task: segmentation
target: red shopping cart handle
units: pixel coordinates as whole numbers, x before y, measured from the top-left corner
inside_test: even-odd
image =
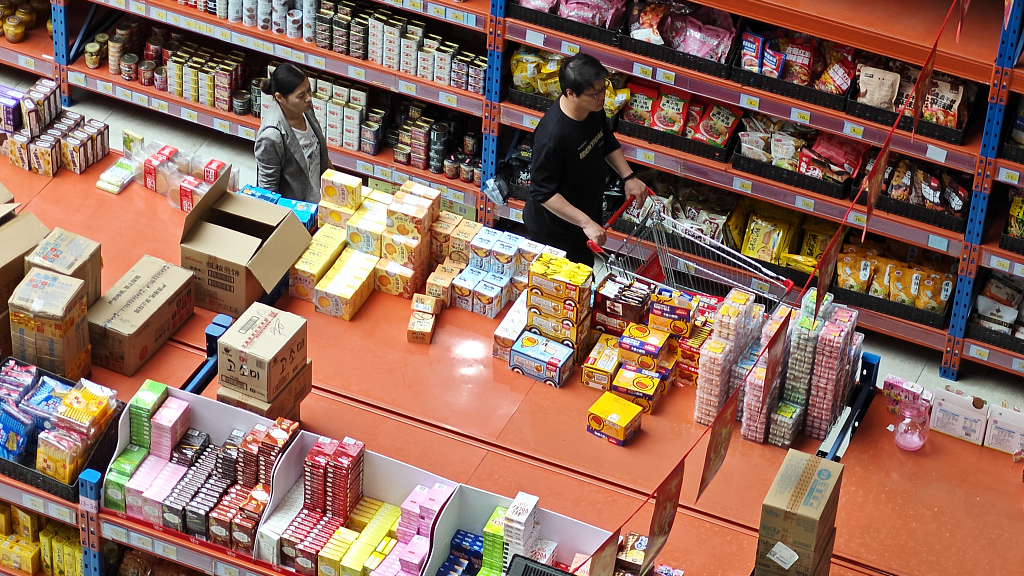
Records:
[[[604,227],[606,230],[614,224],[614,223],[637,199],[630,197],[619,209],[610,216]],[[655,195],[654,191],[648,187],[645,188],[649,196],[653,196]]]
[[[588,240],[587,245],[593,253],[598,254],[604,254],[605,252],[602,247],[592,240]]]

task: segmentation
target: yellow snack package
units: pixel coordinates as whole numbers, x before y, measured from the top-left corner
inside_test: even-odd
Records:
[[[912,270],[904,267],[900,267],[890,271],[889,282],[889,300],[909,306],[914,306],[916,301],[922,277],[921,272]]]
[[[784,241],[790,226],[783,222],[755,214],[750,217],[743,243],[741,254],[760,260],[774,263],[778,263],[781,255],[784,251]]]
[[[789,268],[808,274],[813,273],[818,261],[811,257],[807,256],[791,254],[785,254],[782,258],[782,265]]]
[[[837,265],[837,285],[842,288],[848,290],[862,293],[866,292],[872,276],[872,263],[866,258],[856,255],[846,255],[839,258]]]
[[[825,232],[814,229],[804,228],[802,245],[799,254],[802,256],[810,257],[816,261],[820,259],[832,238],[833,233]]]

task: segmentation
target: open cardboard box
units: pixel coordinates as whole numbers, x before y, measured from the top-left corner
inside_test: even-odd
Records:
[[[19,215],[14,212],[20,205],[16,203],[0,203],[0,310],[9,310],[8,301],[15,288],[25,276],[24,257],[31,251],[46,237],[50,230],[30,212],[22,211]],[[0,190],[0,200],[7,198],[10,192],[4,194],[5,190]]]
[[[227,191],[228,175],[226,170],[186,217],[180,241],[181,266],[191,270],[197,275],[195,306],[237,317],[252,303],[273,290],[309,245],[311,238],[309,233],[291,210],[253,198]]]

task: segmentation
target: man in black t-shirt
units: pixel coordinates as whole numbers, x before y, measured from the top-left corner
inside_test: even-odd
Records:
[[[533,240],[565,250],[570,260],[590,265],[594,262],[593,254],[587,246],[588,239],[602,246],[605,240],[602,215],[603,196],[609,164],[624,181],[627,202],[633,197],[643,202],[646,187],[632,172],[606,119],[603,109],[608,72],[595,57],[581,53],[562,63],[559,76],[562,95],[548,110],[536,128],[533,141],[531,190],[524,214],[524,221]]]

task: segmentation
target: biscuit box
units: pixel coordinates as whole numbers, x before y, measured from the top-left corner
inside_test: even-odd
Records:
[[[528,275],[530,291],[538,294],[542,294],[565,301],[572,301],[580,303],[590,300],[593,277],[590,267],[571,263],[561,258],[543,254],[536,258],[529,269]]]
[[[666,332],[655,330],[641,324],[629,324],[623,334],[619,339],[620,360],[633,364],[646,370],[652,370],[656,369],[660,357],[665,350],[671,336]]]
[[[568,301],[552,298],[541,293],[536,293],[527,291],[527,305],[529,310],[555,318],[562,318],[577,324],[581,323],[584,318],[590,316],[590,309],[589,302],[578,303],[574,301]]]
[[[531,332],[524,332],[516,341],[511,350],[509,364],[512,371],[518,374],[522,374],[555,387],[561,387],[572,370],[574,350],[566,346]]]
[[[492,236],[480,233],[479,232],[470,244],[469,266],[481,269],[489,272],[492,264],[491,253],[496,241]]]
[[[652,287],[644,282],[637,280],[631,281],[613,274],[608,274],[599,284],[595,291],[594,304],[594,311],[621,322],[624,327],[626,323],[641,323],[647,308]]]
[[[578,325],[566,319],[556,318],[528,309],[527,326],[530,331],[553,339],[574,348],[584,340],[589,332],[590,326],[590,317],[585,317],[582,323]]]
[[[641,408],[629,401],[609,392],[605,392],[588,410],[587,428],[589,432],[617,444],[622,445],[630,439],[641,427]]]
[[[658,373],[645,370],[624,363],[616,374],[610,385],[610,391],[624,398],[641,407],[642,411],[647,414],[651,413],[663,391],[662,377]]]
[[[612,335],[602,334],[581,367],[581,381],[584,386],[607,391],[619,368],[620,362],[618,356],[618,339]]]
[[[691,333],[691,306],[692,302],[687,295],[676,291],[662,289],[652,295],[647,320],[647,325],[652,328],[668,332],[674,336],[685,337]]]

